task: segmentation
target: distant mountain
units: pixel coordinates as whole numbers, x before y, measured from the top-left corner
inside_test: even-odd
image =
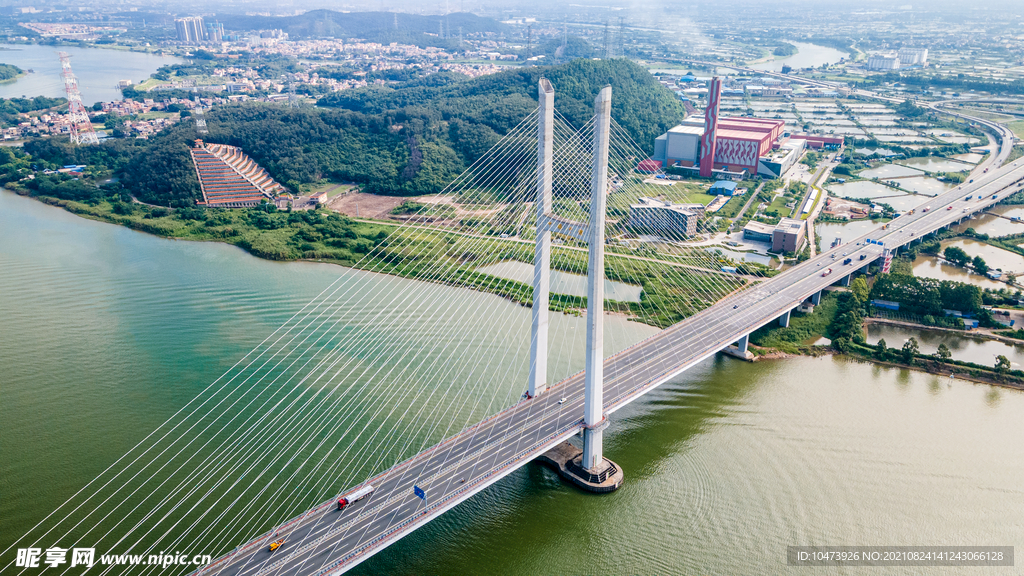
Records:
[[[469,13],[455,13],[447,15],[422,15],[388,12],[359,12],[347,13],[328,10],[314,10],[297,16],[278,17],[229,14],[218,14],[215,19],[224,25],[226,29],[240,32],[265,29],[280,29],[288,33],[290,38],[295,39],[322,37],[376,37],[386,32],[396,35],[438,34],[443,21],[445,35],[458,36],[460,26],[463,34],[482,32],[500,33],[507,30],[507,26],[491,18],[482,17]]]

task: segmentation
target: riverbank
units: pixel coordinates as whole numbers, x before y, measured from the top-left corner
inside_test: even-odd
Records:
[[[50,205],[64,209],[76,215],[171,239],[233,244],[260,258],[281,261],[314,261],[487,292],[525,306],[532,306],[533,285],[478,272],[479,268],[504,261],[533,262],[533,245],[515,240],[447,232],[431,227],[428,235],[416,226],[353,219],[327,211],[282,212],[268,206],[267,211],[258,208],[209,211],[189,208],[172,210],[104,199],[89,204],[43,196],[30,196],[26,190],[13,190]],[[649,296],[638,302],[605,301],[605,311],[619,313],[636,322],[664,329],[702,310],[748,283],[744,278],[709,270],[704,272],[650,259],[636,259],[610,252],[606,254],[606,278],[638,286]],[[552,251],[551,269],[570,273],[586,270],[587,252],[555,246]],[[551,293],[548,307],[553,311],[577,314],[586,309],[586,297]]]
[[[869,346],[852,347],[842,354],[838,353],[826,346],[819,345],[802,347],[799,353],[784,352],[780,350],[750,345],[750,349],[754,356],[750,361],[755,362],[771,360],[786,360],[801,357],[809,357],[814,358],[834,355],[844,355],[857,361],[886,367],[906,369],[938,376],[950,377],[977,383],[1019,390],[1024,390],[1024,378],[999,373],[976,364],[965,362],[945,363],[924,355],[916,356],[913,364],[891,360],[882,360],[876,357],[877,349]]]
[[[915,356],[913,364],[891,360],[882,360],[874,356],[875,350],[869,351],[868,347],[854,347],[847,353],[850,357],[861,361],[883,366],[907,369],[939,376],[945,376],[977,383],[1019,390],[1024,390],[1024,378],[999,373],[976,364],[956,361],[944,362],[922,355]]]
[[[906,369],[933,375],[952,377],[977,383],[1020,390],[1024,390],[1024,379],[1008,379],[996,372],[982,369],[982,367],[968,363],[959,363],[954,366],[923,356],[916,358],[914,365],[892,360],[880,360],[868,352],[854,348],[842,354],[857,361],[886,367]],[[820,357],[838,355],[827,346],[816,345],[803,348],[801,353],[795,354],[751,345],[750,349],[754,356],[749,362],[773,360],[786,360],[801,357]]]
[[[978,328],[968,332],[962,330],[951,328],[935,326],[929,326],[921,324],[876,317],[870,317],[865,319],[865,325],[874,324],[904,327],[905,328],[943,332],[954,334],[961,336],[966,336],[988,340],[996,341],[1012,345],[1018,345],[1022,344],[1022,340],[1000,335],[988,329]]]
[[[917,370],[940,376],[948,376],[952,373],[975,382],[1024,390],[1024,371],[1011,369],[1007,363],[1002,370],[970,361],[953,359],[946,350],[947,358],[943,360],[937,354],[923,353],[913,335],[904,341],[901,334],[900,347],[889,348],[882,339],[875,344],[868,343],[864,335],[870,325],[892,326],[912,330],[936,330],[930,326],[863,316],[863,311],[868,301],[869,288],[862,278],[857,278],[847,292],[826,294],[810,313],[793,312],[788,327],[764,326],[750,334],[750,349],[756,360],[780,359],[801,356],[816,357],[833,353],[845,354],[862,361]],[[977,337],[1019,347],[1021,342],[993,334],[979,334],[945,328],[935,332],[963,337]],[[816,343],[825,337],[832,340],[827,347]],[[948,348],[958,349],[952,342]]]

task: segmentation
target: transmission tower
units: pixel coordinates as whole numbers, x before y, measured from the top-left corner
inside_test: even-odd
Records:
[[[91,122],[83,104],[76,77],[71,69],[69,53],[61,51],[59,55],[62,67],[62,76],[65,86],[69,108],[70,132],[71,142],[75,144],[97,144],[99,140],[97,133],[93,130]]]
[[[607,59],[611,57],[611,52],[609,26],[608,22],[606,21],[604,26],[603,47],[603,59]]]
[[[625,36],[625,27],[623,18],[620,17],[619,24],[618,52],[619,58],[626,58],[625,47],[624,48]]]
[[[287,82],[288,96],[288,104],[290,108],[295,108],[299,107],[299,101],[296,92],[297,75],[292,73],[282,75],[283,82]]]
[[[194,108],[195,125],[197,134],[202,135],[208,134],[208,130],[204,114],[204,110],[201,104],[198,91],[194,89],[193,98],[196,104]]]

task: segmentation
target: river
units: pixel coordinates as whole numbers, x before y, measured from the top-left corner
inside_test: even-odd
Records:
[[[710,574],[803,573],[784,565],[787,545],[1024,545],[1024,393],[831,357],[748,363],[716,356],[613,415],[606,437],[606,454],[626,469],[626,483],[617,493],[599,497],[578,492],[545,468],[529,464],[358,567],[357,574],[571,574],[575,573]],[[0,362],[4,399],[0,406],[4,435],[0,448],[0,549],[6,547],[208,384],[332,281],[369,282],[417,294],[435,290],[447,299],[488,308],[487,312],[464,320],[463,332],[496,351],[498,318],[510,319],[515,340],[528,335],[529,310],[490,295],[309,263],[276,263],[256,259],[229,245],[167,240],[84,219],[31,200],[0,191]],[[580,318],[552,314],[553,331],[574,345],[554,350],[553,374],[579,368]],[[649,328],[610,317],[608,351],[649,335]],[[907,574],[907,569],[822,569],[821,574]],[[930,569],[936,574],[978,574],[978,569]],[[359,328],[362,306],[352,306],[349,328]],[[517,392],[525,384],[516,373],[508,388]]]
[[[776,59],[765,62],[749,65],[749,68],[761,70],[779,72],[785,64],[795,69],[817,67],[828,64],[833,64],[848,56],[848,54],[833,48],[807,43],[787,41],[798,49],[797,53],[791,56]]]
[[[0,44],[0,62],[15,65],[24,70],[33,69],[34,73],[25,75],[13,81],[0,83],[0,98],[29,96],[65,97],[66,93],[61,75],[61,66],[57,50],[67,51],[71,56],[71,66],[78,80],[84,104],[88,106],[98,101],[121,100],[121,92],[115,87],[120,80],[128,79],[135,83],[145,80],[161,66],[183,62],[180,58],[138,52],[71,46],[54,46],[34,44]]]

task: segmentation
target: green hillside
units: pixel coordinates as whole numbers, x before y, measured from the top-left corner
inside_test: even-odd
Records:
[[[557,110],[576,126],[584,125],[592,114],[592,100],[604,85],[613,86],[613,118],[649,153],[655,137],[677,123],[684,115],[683,106],[643,68],[624,60],[595,61],[582,59],[557,67],[525,68],[473,79],[458,75],[438,74],[394,85],[339,92],[322,99],[318,108],[293,109],[277,105],[250,103],[219,106],[207,113],[208,141],[238,146],[267,169],[274,178],[292,189],[325,179],[356,181],[368,192],[396,195],[436,194],[536,108],[536,84],[542,73],[555,84]],[[140,200],[161,205],[186,206],[201,196],[187,149],[196,135],[191,121],[186,120],[147,140],[109,140],[96,147],[72,147],[63,139],[52,138],[27,142],[24,149],[35,159],[59,164],[86,164],[108,169],[120,178],[120,185]]]

